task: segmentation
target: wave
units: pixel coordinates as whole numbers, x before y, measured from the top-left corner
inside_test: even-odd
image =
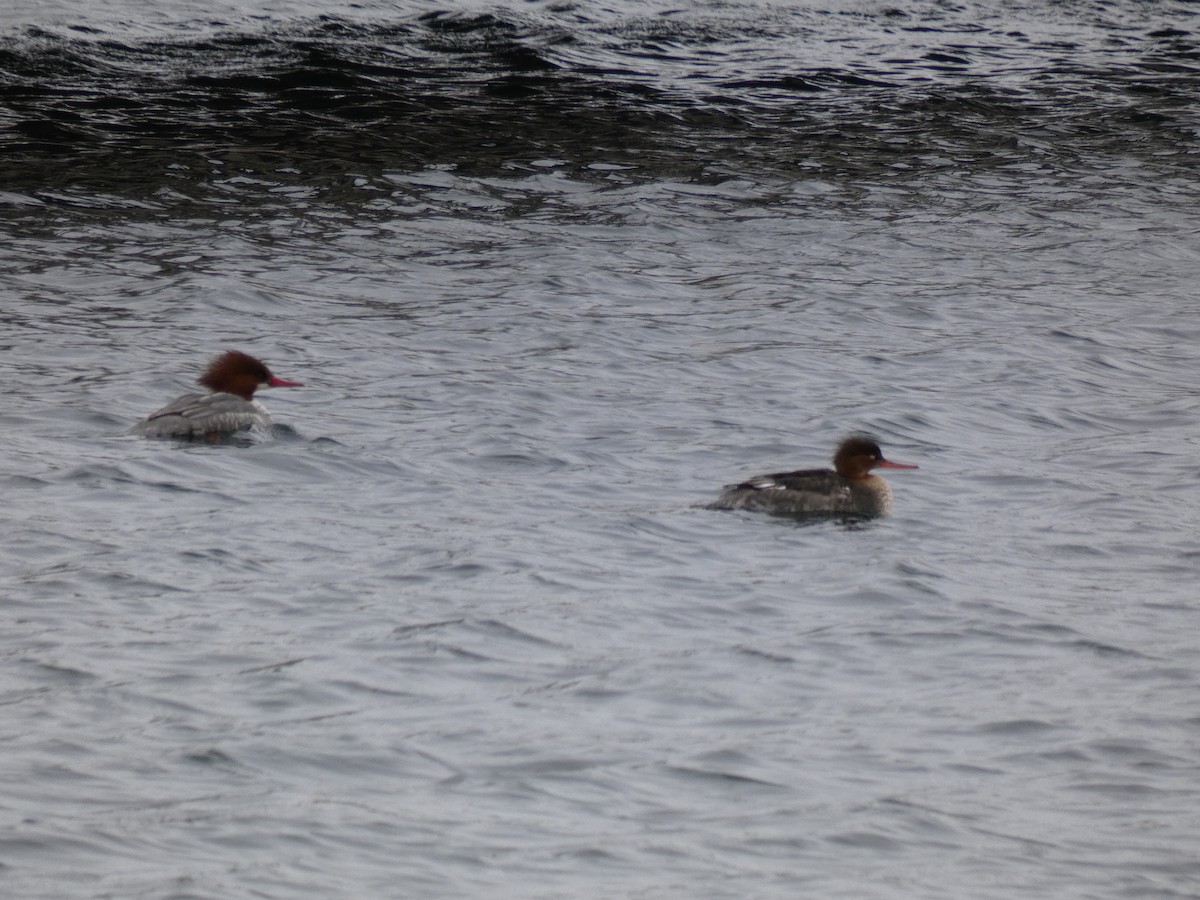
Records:
[[[543,158],[626,167],[646,177],[698,178],[743,166],[780,175],[833,171],[864,174],[906,164],[947,165],[993,157],[1002,165],[1048,153],[1179,150],[1191,145],[1197,125],[1200,48],[1192,32],[1168,26],[1137,29],[1094,16],[1037,28],[978,8],[948,20],[944,11],[898,9],[839,15],[741,5],[720,18],[707,11],[649,16],[432,12],[386,23],[327,17],[287,23],[181,26],[172,34],[120,34],[115,28],[29,29],[0,39],[0,145],[18,190],[50,190],[70,179],[121,192],[139,181],[154,191],[235,171],[309,183],[444,166],[475,174]]]

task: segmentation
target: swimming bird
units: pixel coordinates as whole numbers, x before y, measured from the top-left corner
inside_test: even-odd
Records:
[[[142,436],[180,438],[217,437],[257,426],[269,426],[272,420],[265,407],[253,397],[257,389],[267,387],[297,387],[303,384],[278,378],[258,359],[240,351],[230,350],[215,358],[196,382],[210,390],[208,394],[191,393],[181,396],[133,427],[129,433]]]
[[[879,516],[891,514],[893,506],[892,489],[883,477],[870,473],[874,469],[917,469],[916,465],[898,463],[885,459],[877,442],[868,435],[853,435],[841,440],[833,457],[834,469],[812,469],[758,476],[727,487],[710,508],[758,510],[790,515],[819,516],[840,515]]]

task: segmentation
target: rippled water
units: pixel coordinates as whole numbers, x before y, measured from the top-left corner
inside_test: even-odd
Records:
[[[0,657],[0,877],[13,897],[541,897],[1168,898],[1200,895],[1198,749],[1196,372],[1200,371],[1197,27],[1190,4],[652,4],[262,6],[20,5],[0,15],[0,372],[5,382]],[[723,484],[761,472],[823,464],[841,434],[871,429],[890,456],[922,467],[892,476],[897,514],[865,525],[811,524],[702,509]],[[226,346],[251,351],[306,388],[262,396],[287,433],[239,447],[146,442],[121,432],[176,395]]]

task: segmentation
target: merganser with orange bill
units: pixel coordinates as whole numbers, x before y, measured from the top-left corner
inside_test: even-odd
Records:
[[[259,360],[243,352],[230,350],[215,358],[196,382],[210,390],[208,394],[193,393],[181,396],[132,428],[130,433],[150,437],[188,438],[205,437],[213,438],[258,426],[268,426],[273,422],[265,407],[253,397],[257,389],[267,387],[296,387],[302,384],[278,378]]]
[[[918,469],[916,465],[898,463],[885,459],[877,442],[868,435],[854,435],[843,439],[833,458],[834,469],[813,469],[759,476],[738,484],[728,486],[711,508],[758,510],[791,515],[818,516],[822,515],[881,516],[890,514],[893,507],[891,487],[883,477],[871,473],[871,469]]]

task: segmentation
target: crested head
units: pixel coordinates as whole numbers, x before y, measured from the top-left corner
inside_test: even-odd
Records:
[[[839,444],[834,457],[835,464],[839,457],[862,456],[882,458],[882,451],[877,441],[873,436],[862,433],[856,433],[843,439]]]
[[[258,387],[270,385],[273,379],[272,373],[261,361],[243,352],[230,350],[215,358],[197,381],[203,386],[213,391],[234,394],[248,400],[252,399],[255,391]]]
[[[893,468],[902,469],[917,468],[916,466],[891,462],[884,457],[878,443],[872,436],[864,434],[855,434],[844,439],[839,445],[833,459],[834,466],[838,474],[853,481],[868,478],[871,468]]]

